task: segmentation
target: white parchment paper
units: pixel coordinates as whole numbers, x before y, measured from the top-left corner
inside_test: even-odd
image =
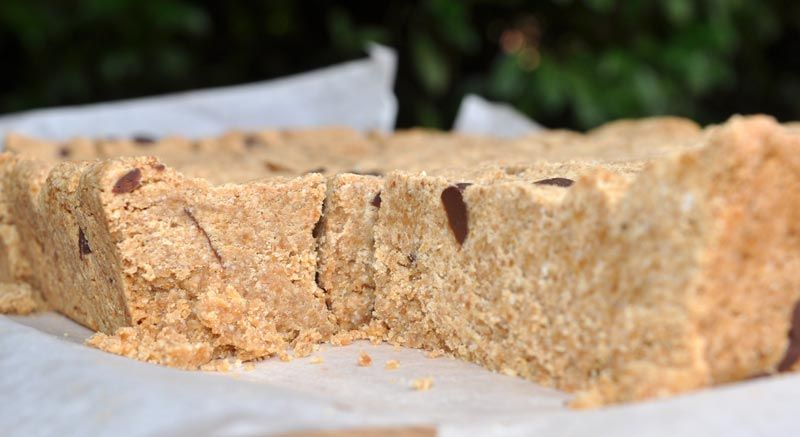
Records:
[[[541,125],[531,120],[511,106],[504,103],[491,102],[477,95],[469,94],[463,99],[458,111],[453,127],[454,131],[467,133],[511,138],[538,131],[544,129]]]
[[[800,393],[800,376],[791,375],[751,381],[662,400],[589,411],[574,411],[562,406],[569,396],[519,379],[492,373],[471,364],[447,358],[428,358],[421,351],[363,342],[344,347],[323,346],[321,351],[312,355],[322,357],[322,363],[313,365],[311,356],[287,363],[274,359],[259,362],[254,370],[223,373],[177,371],[108,354],[80,344],[91,332],[55,313],[0,318],[0,425],[4,435],[249,435],[315,429],[345,429],[384,426],[428,425],[437,428],[441,436],[483,435],[604,436],[628,435],[645,436],[706,435],[735,436],[758,435],[795,436],[796,399]],[[411,379],[433,377],[433,388],[419,393],[409,387]],[[356,358],[364,351],[374,359],[371,367],[358,367]],[[397,370],[385,370],[385,362],[391,359],[400,361]]]
[[[439,436],[486,435],[506,436],[525,435],[559,436],[794,435],[795,402],[800,396],[800,376],[791,375],[751,381],[662,400],[589,411],[573,411],[563,406],[569,395],[516,378],[491,373],[471,364],[447,358],[428,359],[422,351],[359,343],[344,347],[321,346],[322,363],[312,365],[312,357],[286,362],[273,359],[258,363],[253,370],[224,373],[190,372],[161,367],[108,354],[82,345],[90,331],[53,312],[23,317],[0,316],[0,434],[9,436],[228,435],[252,435],[318,429],[349,429],[380,426],[401,427],[421,424],[437,428]],[[396,107],[392,87],[395,64],[393,51],[373,46],[369,58],[281,80],[229,88],[84,107],[46,110],[0,118],[0,131],[11,129],[53,138],[86,135],[181,132],[196,135],[213,134],[232,127],[297,126],[341,124],[363,129],[392,129]],[[466,100],[456,128],[474,133],[514,135],[539,129],[535,123],[510,110],[474,96]],[[409,387],[413,379],[431,377],[434,382],[430,391],[418,392]],[[362,350],[374,359],[371,367],[359,367],[356,363]],[[397,370],[384,369],[390,358],[401,363]]]
[[[373,44],[368,50],[370,57],[286,78],[250,84],[115,102],[72,107],[47,109],[0,117],[0,135],[12,130],[45,138],[62,139],[78,136],[128,136],[140,133],[159,135],[178,133],[189,136],[213,135],[234,128],[294,127],[330,125],[343,125],[362,130],[393,130],[397,106],[392,90],[396,65],[396,55],[392,49]]]

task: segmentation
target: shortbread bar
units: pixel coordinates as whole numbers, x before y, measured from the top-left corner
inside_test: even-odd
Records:
[[[800,288],[800,138],[766,117],[737,118],[711,131],[704,147],[657,161],[635,176],[625,171],[599,170],[575,177],[569,173],[516,175],[490,180],[396,173],[389,176],[383,189],[381,210],[376,229],[376,317],[387,325],[387,340],[407,346],[443,350],[486,367],[580,393],[574,404],[586,406],[654,397],[796,368],[800,350],[797,341]]]
[[[325,179],[318,173],[292,179],[277,178],[244,184],[210,185],[207,181],[185,177],[155,159],[143,157],[90,162],[65,162],[50,170],[40,162],[15,157],[6,159],[3,186],[22,239],[30,244],[22,245],[23,256],[32,266],[31,285],[40,290],[50,306],[100,333],[90,343],[110,351],[152,362],[183,368],[195,368],[229,358],[247,360],[284,352],[292,345],[301,353],[330,335],[334,327],[322,294],[315,284],[316,257],[313,230],[320,217],[325,190]]]

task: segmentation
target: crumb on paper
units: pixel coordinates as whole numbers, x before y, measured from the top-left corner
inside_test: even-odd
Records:
[[[309,361],[310,364],[322,364],[324,361],[323,357],[316,355],[317,356],[312,356]]]
[[[246,362],[243,367],[244,370],[249,372],[250,371],[254,371],[256,366],[254,362],[250,361],[248,362]]]
[[[398,368],[399,368],[399,361],[393,359],[386,361],[385,368],[387,370],[394,370]]]
[[[367,367],[371,366],[372,362],[372,360],[371,356],[364,352],[360,352],[358,360],[358,365],[361,367]]]
[[[500,370],[500,373],[505,375],[515,377],[519,377],[519,373],[512,369],[508,368],[505,368]]]
[[[394,344],[393,346],[393,350],[395,351],[399,351],[401,350],[401,346],[397,344]]]
[[[346,332],[342,332],[336,334],[330,338],[329,343],[334,346],[346,346],[352,344],[354,339],[355,335],[351,330]]]
[[[437,350],[432,350],[425,353],[427,354],[425,354],[427,358],[438,358],[444,355],[444,351],[441,349],[435,349]]]
[[[412,380],[410,384],[411,388],[417,391],[426,391],[431,389],[433,385],[434,381],[430,376],[425,378],[420,378]]]
[[[201,366],[200,369],[206,371],[213,371],[222,372],[226,373],[231,371],[235,368],[238,368],[242,366],[242,361],[238,359],[216,359],[218,360],[213,360]]]
[[[280,361],[285,362],[290,362],[293,360],[293,356],[287,353],[283,352],[284,353],[280,353],[278,357],[279,357]]]

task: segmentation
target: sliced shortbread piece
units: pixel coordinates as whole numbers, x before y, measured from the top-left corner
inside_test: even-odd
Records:
[[[33,243],[23,246],[25,258],[33,265],[32,285],[40,290],[52,308],[89,327],[102,332],[90,342],[106,350],[175,367],[196,368],[218,358],[252,359],[283,352],[291,345],[306,353],[311,344],[326,339],[334,330],[321,292],[314,283],[316,257],[312,230],[319,219],[325,188],[324,177],[315,174],[293,179],[278,178],[245,184],[212,186],[204,180],[185,177],[152,158],[141,157],[92,162],[58,164],[49,173],[33,162],[16,158],[4,181],[4,191],[13,203],[12,216],[26,224],[18,227],[24,239]]]
[[[793,333],[788,337],[800,288],[800,139],[767,117],[736,118],[712,132],[704,147],[658,161],[634,178],[625,172],[601,170],[579,177],[573,186],[567,182],[568,174],[537,180],[538,176],[488,181],[397,173],[386,180],[376,234],[376,317],[387,325],[389,341],[414,347],[441,349],[496,370],[518,375],[581,394],[576,404],[592,405],[659,396],[796,367],[799,347]]]

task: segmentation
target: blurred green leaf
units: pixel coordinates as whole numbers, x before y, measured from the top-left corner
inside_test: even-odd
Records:
[[[466,3],[460,0],[430,0],[425,3],[431,12],[432,16],[436,21],[438,25],[437,31],[450,43],[457,47],[462,51],[468,53],[473,53],[479,44],[478,34],[472,28],[467,14]]]
[[[681,26],[689,22],[694,17],[694,3],[690,0],[669,0],[669,1],[660,2],[669,20],[674,26]]]
[[[112,53],[102,59],[99,66],[102,77],[106,80],[111,82],[121,80],[132,76],[136,76],[140,74],[142,70],[142,65],[137,55],[133,51],[126,50]]]
[[[424,34],[414,34],[411,39],[411,49],[412,61],[421,82],[428,92],[434,95],[439,95],[443,93],[449,84],[449,67],[444,57],[430,37]]]
[[[669,113],[697,118],[702,122],[719,122],[734,112],[770,112],[783,119],[800,119],[800,3],[783,0],[672,0],[661,2],[644,0],[444,0],[368,2],[272,0],[268,2],[221,2],[210,0],[84,0],[78,1],[0,0],[0,51],[4,65],[0,72],[0,112],[16,111],[33,107],[99,101],[274,78],[360,57],[367,41],[379,41],[397,48],[400,59],[396,90],[399,100],[399,124],[448,127],[465,92],[473,92],[510,103],[544,124],[557,127],[587,128],[611,119]]]
[[[615,4],[615,0],[585,0],[586,5],[592,10],[598,13],[608,13],[614,8]]]

